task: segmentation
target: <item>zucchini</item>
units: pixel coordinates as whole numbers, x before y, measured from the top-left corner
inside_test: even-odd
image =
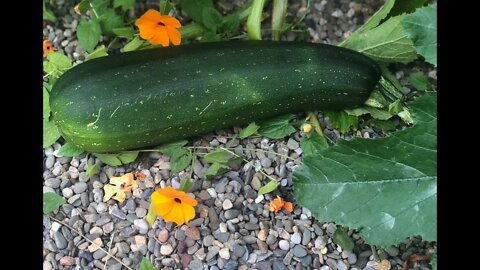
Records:
[[[66,72],[55,84],[50,95],[50,104],[53,118],[65,140],[87,151],[104,152],[139,149],[174,141],[229,127],[288,113],[320,109],[349,109],[362,105],[381,78],[380,68],[374,61],[359,53],[348,49],[328,45],[294,42],[250,41],[236,41],[193,44],[137,51],[97,58],[78,65]]]

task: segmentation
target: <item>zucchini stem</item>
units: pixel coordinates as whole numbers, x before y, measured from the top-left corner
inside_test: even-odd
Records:
[[[381,76],[379,83],[381,86],[380,91],[384,97],[388,100],[393,101],[404,98],[404,95],[401,89],[399,89],[389,80],[385,77]]]

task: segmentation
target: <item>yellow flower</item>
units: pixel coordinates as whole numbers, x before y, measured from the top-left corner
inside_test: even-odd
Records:
[[[311,124],[304,124],[302,128],[303,132],[308,133],[310,133],[312,131],[312,127]]]
[[[110,178],[110,184],[104,185],[104,196],[103,201],[105,202],[109,200],[115,193],[114,199],[120,202],[122,202],[125,200],[126,196],[125,192],[131,192],[132,188],[138,188],[138,184],[134,179],[134,173],[128,173],[124,175],[119,177],[114,177]]]
[[[183,191],[178,191],[171,187],[167,187],[159,189],[152,193],[151,198],[152,203],[154,207],[156,214],[162,217],[165,221],[169,221],[174,222],[179,226],[185,223],[188,225],[188,222],[195,217],[195,212],[194,208],[197,204],[196,200],[190,197]]]
[[[177,19],[170,16],[162,15],[157,11],[153,9],[149,9],[146,13],[136,20],[135,24],[139,29],[140,37],[147,40],[152,44],[160,44],[165,47],[169,46],[170,40],[173,45],[179,45],[181,41],[181,33],[175,28],[180,28],[181,26],[180,22]]]

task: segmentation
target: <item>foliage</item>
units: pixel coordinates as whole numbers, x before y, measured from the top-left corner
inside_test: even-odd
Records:
[[[43,213],[46,214],[50,213],[58,209],[61,205],[65,203],[65,199],[61,196],[53,192],[48,192],[43,194]]]
[[[343,141],[315,155],[305,157],[304,163],[294,173],[294,192],[297,202],[310,209],[315,217],[323,221],[332,220],[336,223],[358,229],[366,242],[383,247],[397,243],[412,235],[421,235],[424,240],[435,240],[436,234],[436,94],[430,93],[415,100],[410,106],[416,121],[414,127],[394,133],[390,137],[374,140],[356,138],[350,141]]]
[[[287,136],[295,132],[295,129],[290,122],[296,115],[290,114],[285,115],[279,116],[260,123],[260,128],[258,131],[260,135],[273,139],[279,139]]]
[[[129,152],[117,153],[112,154],[98,153],[93,153],[94,155],[104,163],[111,166],[119,166],[123,164],[127,164],[133,161],[138,157],[139,151],[133,151]]]

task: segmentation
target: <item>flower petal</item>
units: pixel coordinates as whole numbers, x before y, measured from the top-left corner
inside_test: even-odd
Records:
[[[165,47],[167,47],[169,44],[169,40],[168,35],[165,28],[166,27],[160,26],[156,28],[155,33],[150,39],[148,39],[149,42],[154,45],[156,44],[160,44]]]
[[[119,190],[115,196],[112,198],[114,199],[120,202],[120,203],[124,201],[126,197],[126,195],[124,191],[123,190]]]
[[[110,184],[112,184],[118,186],[122,185],[123,184],[127,184],[130,180],[131,178],[133,181],[133,174],[131,173],[127,173],[127,174],[117,177],[111,177],[110,180]]]
[[[166,31],[168,34],[168,36],[173,45],[179,45],[181,42],[181,33],[176,29],[170,26],[166,26]]]
[[[158,189],[154,192],[165,197],[170,197],[168,198],[175,199],[177,197],[178,191],[173,188],[169,186],[166,186],[168,187]],[[153,198],[153,193],[152,195],[152,200]]]
[[[144,22],[146,23],[140,24],[135,23],[139,29],[140,37],[147,40],[150,39],[158,32],[157,29],[159,27],[157,23],[149,21]]]
[[[186,204],[181,203],[182,208],[185,222],[188,226],[188,222],[194,218],[195,216],[195,210],[193,206]]]
[[[293,210],[293,206],[291,202],[285,202],[283,206],[283,207],[287,212],[291,213]]]
[[[183,224],[185,219],[184,216],[182,204],[178,203],[174,203],[173,206],[173,207],[170,212],[165,215],[162,216],[162,217],[165,221],[169,221],[174,222],[179,226]]]
[[[141,19],[149,20],[154,21],[157,23],[162,21],[162,20],[164,16],[161,15],[159,11],[152,9],[150,9],[144,13],[140,18]]]
[[[104,192],[103,202],[105,202],[109,200],[114,194],[118,192],[119,188],[119,187],[108,184],[107,184],[103,186]]]
[[[187,204],[192,206],[196,206],[197,205],[197,201],[186,194],[186,193],[182,191],[178,191],[177,198],[181,200],[182,204]]]
[[[180,22],[176,18],[169,16],[162,16],[160,22],[161,22],[166,25],[175,28],[180,28],[181,26]]]
[[[170,212],[173,207],[174,202],[174,198],[172,198],[168,196],[166,196],[160,192],[164,189],[157,189],[156,191],[152,193],[151,198],[152,203],[154,206],[157,215],[162,216]]]

